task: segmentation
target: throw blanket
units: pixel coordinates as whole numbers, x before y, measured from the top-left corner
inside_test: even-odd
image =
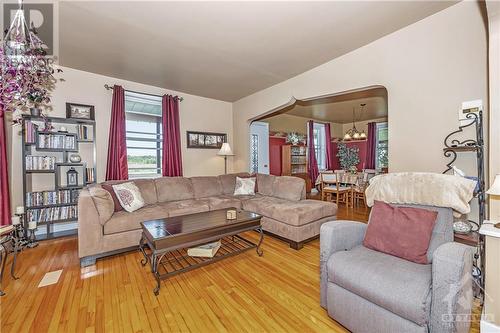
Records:
[[[375,200],[382,201],[388,203],[411,204],[416,204],[443,207],[448,207],[461,214],[466,214],[470,212],[470,207],[469,203],[473,197],[476,181],[468,179],[458,176],[433,173],[407,172],[401,173],[392,173],[375,176],[370,180],[370,184],[366,190],[367,206],[373,206]]]

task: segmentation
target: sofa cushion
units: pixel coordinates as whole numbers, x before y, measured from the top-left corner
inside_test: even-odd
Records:
[[[279,177],[276,177],[274,183],[273,196],[283,199],[295,201],[298,201],[302,199],[302,193],[305,188],[306,184],[304,179],[298,177],[288,176],[283,176]]]
[[[157,205],[149,205],[132,212],[122,211],[114,213],[110,220],[105,223],[104,228],[104,234],[108,235],[110,234],[124,232],[132,230],[141,229],[140,222],[162,218],[168,217],[168,213]]]
[[[236,197],[231,197],[222,195],[220,196],[216,196],[212,197],[204,198],[208,203],[209,207],[211,211],[214,210],[222,209],[231,208],[233,207],[237,209],[241,209],[241,201]]]
[[[258,193],[259,193],[266,196],[273,196],[274,194],[274,183],[277,177],[272,175],[262,174],[258,173],[256,176],[257,180],[257,189]]]
[[[263,196],[256,198],[242,201],[242,205],[243,209],[257,213],[293,226],[301,226],[328,216],[336,216],[337,207],[335,204],[316,200],[310,200],[292,201],[273,197]]]
[[[112,186],[115,193],[117,197],[120,202],[120,204],[126,211],[131,212],[138,210],[146,205],[139,189],[133,182],[125,182],[127,183],[117,184]]]
[[[190,179],[182,177],[160,177],[162,178],[155,179],[156,191],[158,195],[158,202],[163,202],[183,200],[192,199],[194,198],[194,193],[191,181]]]
[[[191,177],[190,179],[193,187],[194,193],[195,198],[202,198],[219,195],[223,194],[221,185],[219,181],[218,177]]]
[[[157,204],[165,211],[168,212],[169,217],[192,214],[209,211],[210,210],[208,201],[204,199],[189,199],[187,200],[176,201],[170,202],[161,203]]]
[[[99,215],[99,222],[103,225],[111,218],[115,210],[115,206],[111,195],[108,191],[104,189],[99,186],[92,186],[88,188],[93,201]]]
[[[222,175],[219,175],[218,178],[220,182],[223,194],[228,194],[232,195],[234,193],[236,177],[249,177],[250,175],[251,174],[244,172],[246,173],[238,173]]]
[[[431,297],[432,265],[417,264],[406,260],[369,249],[360,245],[348,251],[339,251],[333,254],[327,262],[328,280],[361,297],[421,326],[429,322]]]

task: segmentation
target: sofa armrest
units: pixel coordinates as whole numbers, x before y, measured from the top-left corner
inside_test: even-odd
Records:
[[[78,206],[78,245],[79,257],[81,258],[99,253],[99,250],[102,245],[103,231],[98,211],[88,189],[84,189],[79,193]]]
[[[320,232],[320,290],[321,306],[326,308],[326,289],[328,280],[326,264],[331,255],[336,252],[345,250],[349,250],[356,246],[361,244],[363,240],[367,226],[367,224],[360,222],[341,220],[324,223],[321,227]]]
[[[472,256],[473,248],[469,246],[454,242],[448,242],[438,247],[433,253],[432,272],[432,294],[430,332],[469,332],[470,317],[473,299],[473,295],[472,286],[473,282],[472,271]],[[457,315],[464,320],[455,320]]]

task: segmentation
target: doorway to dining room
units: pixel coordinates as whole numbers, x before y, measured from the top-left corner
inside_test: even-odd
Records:
[[[364,203],[364,189],[368,180],[376,174],[388,172],[389,164],[389,138],[387,88],[380,86],[368,88],[306,100],[297,100],[292,104],[257,119],[258,123],[267,123],[269,131],[269,173],[275,175],[285,175],[301,177],[306,180],[308,197],[313,199],[326,200],[322,192],[326,186],[337,186],[336,183],[323,183],[322,179],[324,174],[334,174],[356,175],[355,181],[341,183],[344,179],[339,179],[339,184],[349,188],[349,195],[340,195],[336,192],[327,199],[337,201],[340,196],[339,205],[346,205],[347,209],[361,210],[363,214],[368,210]],[[348,179],[353,180],[352,175]]]

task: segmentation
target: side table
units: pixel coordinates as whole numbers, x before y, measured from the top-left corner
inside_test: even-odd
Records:
[[[15,275],[15,267],[17,259],[17,254],[22,247],[21,242],[14,234],[15,228],[4,228],[8,230],[0,231],[0,263],[1,267],[0,274],[0,284],[2,281],[4,272],[7,259],[9,252],[9,243],[11,250],[14,254],[13,260],[11,264],[10,274],[13,279],[19,279]],[[5,292],[0,289],[0,296],[4,296]]]

